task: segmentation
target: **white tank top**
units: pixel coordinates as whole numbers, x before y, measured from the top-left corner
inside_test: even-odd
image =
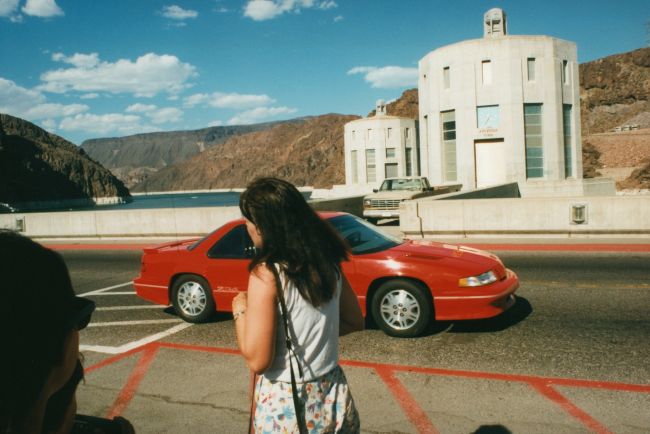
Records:
[[[338,363],[339,307],[339,302],[341,290],[341,280],[340,275],[337,280],[335,293],[331,300],[316,308],[303,298],[294,284],[286,279],[285,274],[280,270],[280,280],[284,291],[284,295],[289,321],[289,331],[294,345],[294,349],[304,376],[300,378],[295,359],[293,361],[295,378],[298,383],[311,381],[327,373],[336,367]],[[277,316],[275,353],[273,363],[263,374],[267,379],[276,381],[291,382],[288,350],[286,346],[284,327],[279,302],[277,306]]]

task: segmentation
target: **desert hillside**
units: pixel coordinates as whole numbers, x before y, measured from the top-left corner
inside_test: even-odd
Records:
[[[12,205],[38,201],[58,201],[86,199],[90,202],[95,198],[115,197],[130,198],[129,190],[108,170],[87,156],[85,152],[73,144],[58,136],[50,133],[25,120],[5,114],[0,114],[0,202]]]
[[[185,162],[166,167],[151,175],[144,181],[135,187],[133,191],[161,191],[242,187],[258,176],[276,176],[284,178],[298,185],[311,185],[322,188],[344,183],[343,140],[344,124],[359,117],[357,116],[329,114],[279,124],[270,129],[236,136],[216,147],[211,148]]]

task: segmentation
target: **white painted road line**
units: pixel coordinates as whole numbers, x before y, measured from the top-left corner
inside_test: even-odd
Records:
[[[78,295],[81,296],[85,296],[101,294],[101,293],[114,289],[130,285],[132,285],[133,281],[129,281],[129,282],[124,283],[92,291],[81,294]]]
[[[104,322],[90,323],[87,327],[97,327],[120,326],[143,325],[174,323],[184,322],[180,319],[162,319],[160,320],[144,320],[126,321]]]
[[[178,332],[193,325],[194,324],[183,322],[167,330],[144,338],[137,341],[134,341],[117,347],[93,345],[88,345],[80,344],[80,351],[90,351],[109,354],[120,354],[161,339]]]
[[[122,295],[134,295],[137,293],[134,291],[127,291],[123,292],[110,292],[98,293],[90,294],[93,296],[103,296]]]
[[[102,307],[98,307],[94,310],[99,311],[113,311],[128,310],[151,309],[161,309],[166,307],[159,305],[143,305],[141,306],[120,306]]]

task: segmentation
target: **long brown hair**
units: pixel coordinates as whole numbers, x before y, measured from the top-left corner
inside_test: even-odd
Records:
[[[301,295],[314,306],[321,306],[333,297],[340,268],[340,262],[348,259],[348,248],[334,228],[327,222],[321,219],[307,203],[302,194],[289,182],[275,178],[261,178],[252,182],[241,195],[239,205],[243,216],[253,223],[261,234],[262,246],[257,251],[249,267],[250,271],[261,263],[282,265],[287,276],[296,286]]]

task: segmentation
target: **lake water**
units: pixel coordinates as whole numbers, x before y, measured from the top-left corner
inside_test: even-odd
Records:
[[[159,194],[137,195],[132,196],[133,201],[129,203],[108,205],[101,205],[90,207],[60,210],[61,211],[93,210],[97,211],[108,210],[151,209],[166,208],[210,207],[233,206],[238,206],[240,194],[239,192],[208,192],[204,193],[171,193]],[[302,192],[305,199],[309,200],[312,192]]]

